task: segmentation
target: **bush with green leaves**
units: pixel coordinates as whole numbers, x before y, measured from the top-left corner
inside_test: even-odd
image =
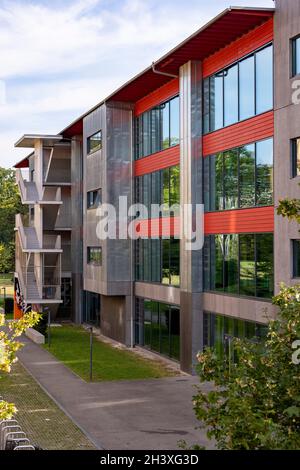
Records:
[[[209,392],[200,387],[194,399],[194,407],[197,418],[201,421],[200,427],[206,428],[208,437],[214,441],[217,448],[224,450],[291,450],[300,449],[300,351],[295,351],[293,347],[300,338],[300,286],[287,287],[282,284],[280,294],[272,300],[278,306],[279,312],[277,318],[269,322],[266,342],[233,339],[233,344],[238,360],[234,363],[228,359],[220,360],[212,349],[208,349],[198,355],[200,382],[213,382]]]
[[[33,312],[24,315],[21,319],[12,321],[5,321],[5,314],[0,314],[0,392],[1,390],[1,373],[10,373],[12,365],[17,361],[17,353],[23,345],[17,338],[21,336],[25,332],[27,328],[32,327],[37,324],[40,319],[40,314]],[[0,420],[9,419],[17,412],[16,408],[13,403],[8,403],[0,399]]]

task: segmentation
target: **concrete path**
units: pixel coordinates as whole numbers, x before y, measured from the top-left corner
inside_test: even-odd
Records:
[[[194,428],[199,425],[195,418],[192,407],[192,399],[198,379],[194,377],[183,376],[160,379],[91,383],[87,383],[73,373],[49,353],[26,338],[21,339],[26,345],[19,353],[19,359],[23,365],[50,396],[63,410],[84,432],[99,449],[113,450],[117,449],[124,450],[144,449],[149,450],[178,450],[178,440],[184,440],[190,445],[197,443],[203,445],[208,445],[204,432]]]

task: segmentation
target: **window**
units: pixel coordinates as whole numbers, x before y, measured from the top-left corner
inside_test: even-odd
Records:
[[[225,235],[219,234],[205,237],[205,241],[203,253],[204,289],[207,291],[213,291],[224,292],[235,295],[248,296],[262,298],[270,298],[273,294],[273,234],[235,234]]]
[[[205,211],[215,211],[235,209],[259,206],[267,206],[273,204],[273,139],[268,139],[259,142],[223,152],[216,155],[209,156],[204,159],[204,179],[203,184]]]
[[[255,66],[256,74],[256,114],[260,114],[269,110],[273,107],[273,49],[271,46],[260,51],[255,55],[256,63],[256,68]]]
[[[300,278],[300,240],[294,240],[292,241],[293,255],[293,278]]]
[[[300,138],[296,138],[298,139],[293,139],[291,142],[291,174],[292,178],[297,177],[295,176],[300,176]]]
[[[84,291],[84,322],[88,324],[97,325],[95,326],[100,326],[100,321],[101,301],[101,296],[98,294],[92,292],[86,291]]]
[[[203,80],[203,130],[204,134],[221,128],[262,113],[273,108],[273,46],[270,45],[262,49],[241,60],[237,63]]]
[[[248,339],[254,341],[262,341],[266,338],[267,332],[267,326],[259,323],[244,320],[237,318],[210,313],[205,312],[203,319],[203,340],[204,348],[213,348],[220,359],[231,356],[232,360],[236,360],[237,357],[232,349],[232,338]]]
[[[136,274],[136,278],[138,281],[160,283],[167,285],[180,286],[180,240],[173,238],[170,239],[138,239],[136,242],[135,258]]]
[[[87,194],[87,209],[93,209],[97,208],[101,205],[102,201],[102,193],[101,189],[97,189],[99,190],[89,191]]]
[[[292,76],[294,76],[300,74],[300,37],[299,37],[292,39]]]
[[[137,203],[144,204],[148,210],[148,217],[151,218],[151,204],[157,204],[162,207],[162,216],[170,216],[170,207],[175,206],[173,215],[177,215],[176,206],[180,204],[180,166],[175,166],[163,170],[148,174],[135,178],[135,202]]]
[[[89,137],[88,136],[87,143],[87,153],[90,154],[101,149],[102,149],[102,132],[101,130],[96,133]]]
[[[136,344],[176,360],[180,360],[180,309],[176,306],[145,299],[138,298],[136,301],[135,328],[135,338]]]
[[[163,150],[179,144],[179,118],[179,96],[157,106],[149,111],[146,111],[135,119],[135,158],[138,159]]]
[[[88,264],[92,264],[94,265],[101,266],[102,262],[102,248],[98,247],[88,247],[87,252],[87,260]]]

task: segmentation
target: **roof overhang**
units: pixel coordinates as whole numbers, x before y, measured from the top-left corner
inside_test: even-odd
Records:
[[[15,147],[22,148],[34,148],[36,143],[36,142],[41,141],[46,145],[52,146],[56,143],[61,141],[64,137],[61,135],[41,135],[39,134],[27,135],[28,134],[24,135],[15,143]]]
[[[202,60],[211,55],[256,27],[260,26],[274,15],[275,8],[258,8],[230,7],[225,10],[153,64],[114,92],[104,100],[95,106],[71,124],[60,133],[69,138],[73,135],[78,135],[82,130],[83,121],[84,117],[104,103],[108,101],[112,101],[129,102],[134,103],[140,99],[171,80],[173,76],[178,76],[180,67],[185,63],[191,60]],[[164,75],[156,72],[162,72],[170,75]],[[153,65],[156,67],[154,72]]]

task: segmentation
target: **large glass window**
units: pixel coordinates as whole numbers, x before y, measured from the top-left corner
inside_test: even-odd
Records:
[[[203,320],[203,340],[204,348],[213,348],[220,359],[231,358],[233,361],[236,360],[236,356],[234,352],[232,342],[234,338],[247,339],[254,341],[261,341],[266,338],[267,330],[267,326],[259,323],[244,320],[237,318],[210,313],[205,312]]]
[[[293,178],[297,176],[300,176],[300,138],[296,138],[298,139],[292,139],[291,144],[291,177]]]
[[[273,105],[273,46],[270,45],[262,49],[241,60],[237,63],[225,69],[210,77],[204,79],[203,84],[203,132],[208,133],[272,109]]]
[[[238,64],[224,71],[224,126],[231,125],[239,120],[238,113]]]
[[[214,211],[235,209],[259,206],[273,205],[273,139],[268,139],[256,143],[210,156],[206,157],[204,161],[204,202],[206,211]]]
[[[223,235],[219,234],[205,237],[203,256],[204,287],[206,291],[212,291],[225,292],[233,294],[263,298],[270,298],[273,294],[274,283],[273,278],[273,234],[239,234]]]
[[[179,144],[179,136],[180,132],[179,127],[179,98],[178,96],[142,114],[135,119],[135,158],[138,159]]]
[[[151,218],[151,204],[157,204],[162,205],[162,216],[178,215],[178,210],[171,214],[169,210],[172,206],[180,204],[180,166],[175,166],[160,171],[148,174],[135,178],[135,193],[136,203],[144,204],[148,210],[148,217]]]
[[[256,206],[262,206],[272,204],[272,200],[270,196],[273,194],[273,140],[268,139],[260,142],[257,142],[256,147]]]
[[[243,120],[255,115],[255,77],[254,56],[253,56],[241,61],[239,64],[239,94],[240,120]]]
[[[300,37],[298,37],[292,40],[292,75],[294,76],[300,74]]]
[[[145,299],[137,298],[136,303],[135,328],[136,334],[136,343],[139,345],[152,350],[161,354],[172,358],[176,360],[180,360],[180,310],[176,306]]]
[[[180,284],[180,240],[172,237],[169,239],[138,239],[136,242],[136,253],[135,257],[136,273],[136,278],[138,281],[160,283],[168,285],[179,286]]]
[[[260,51],[255,55],[256,63],[256,114],[259,114],[269,110],[273,107],[273,48],[269,47]]]

